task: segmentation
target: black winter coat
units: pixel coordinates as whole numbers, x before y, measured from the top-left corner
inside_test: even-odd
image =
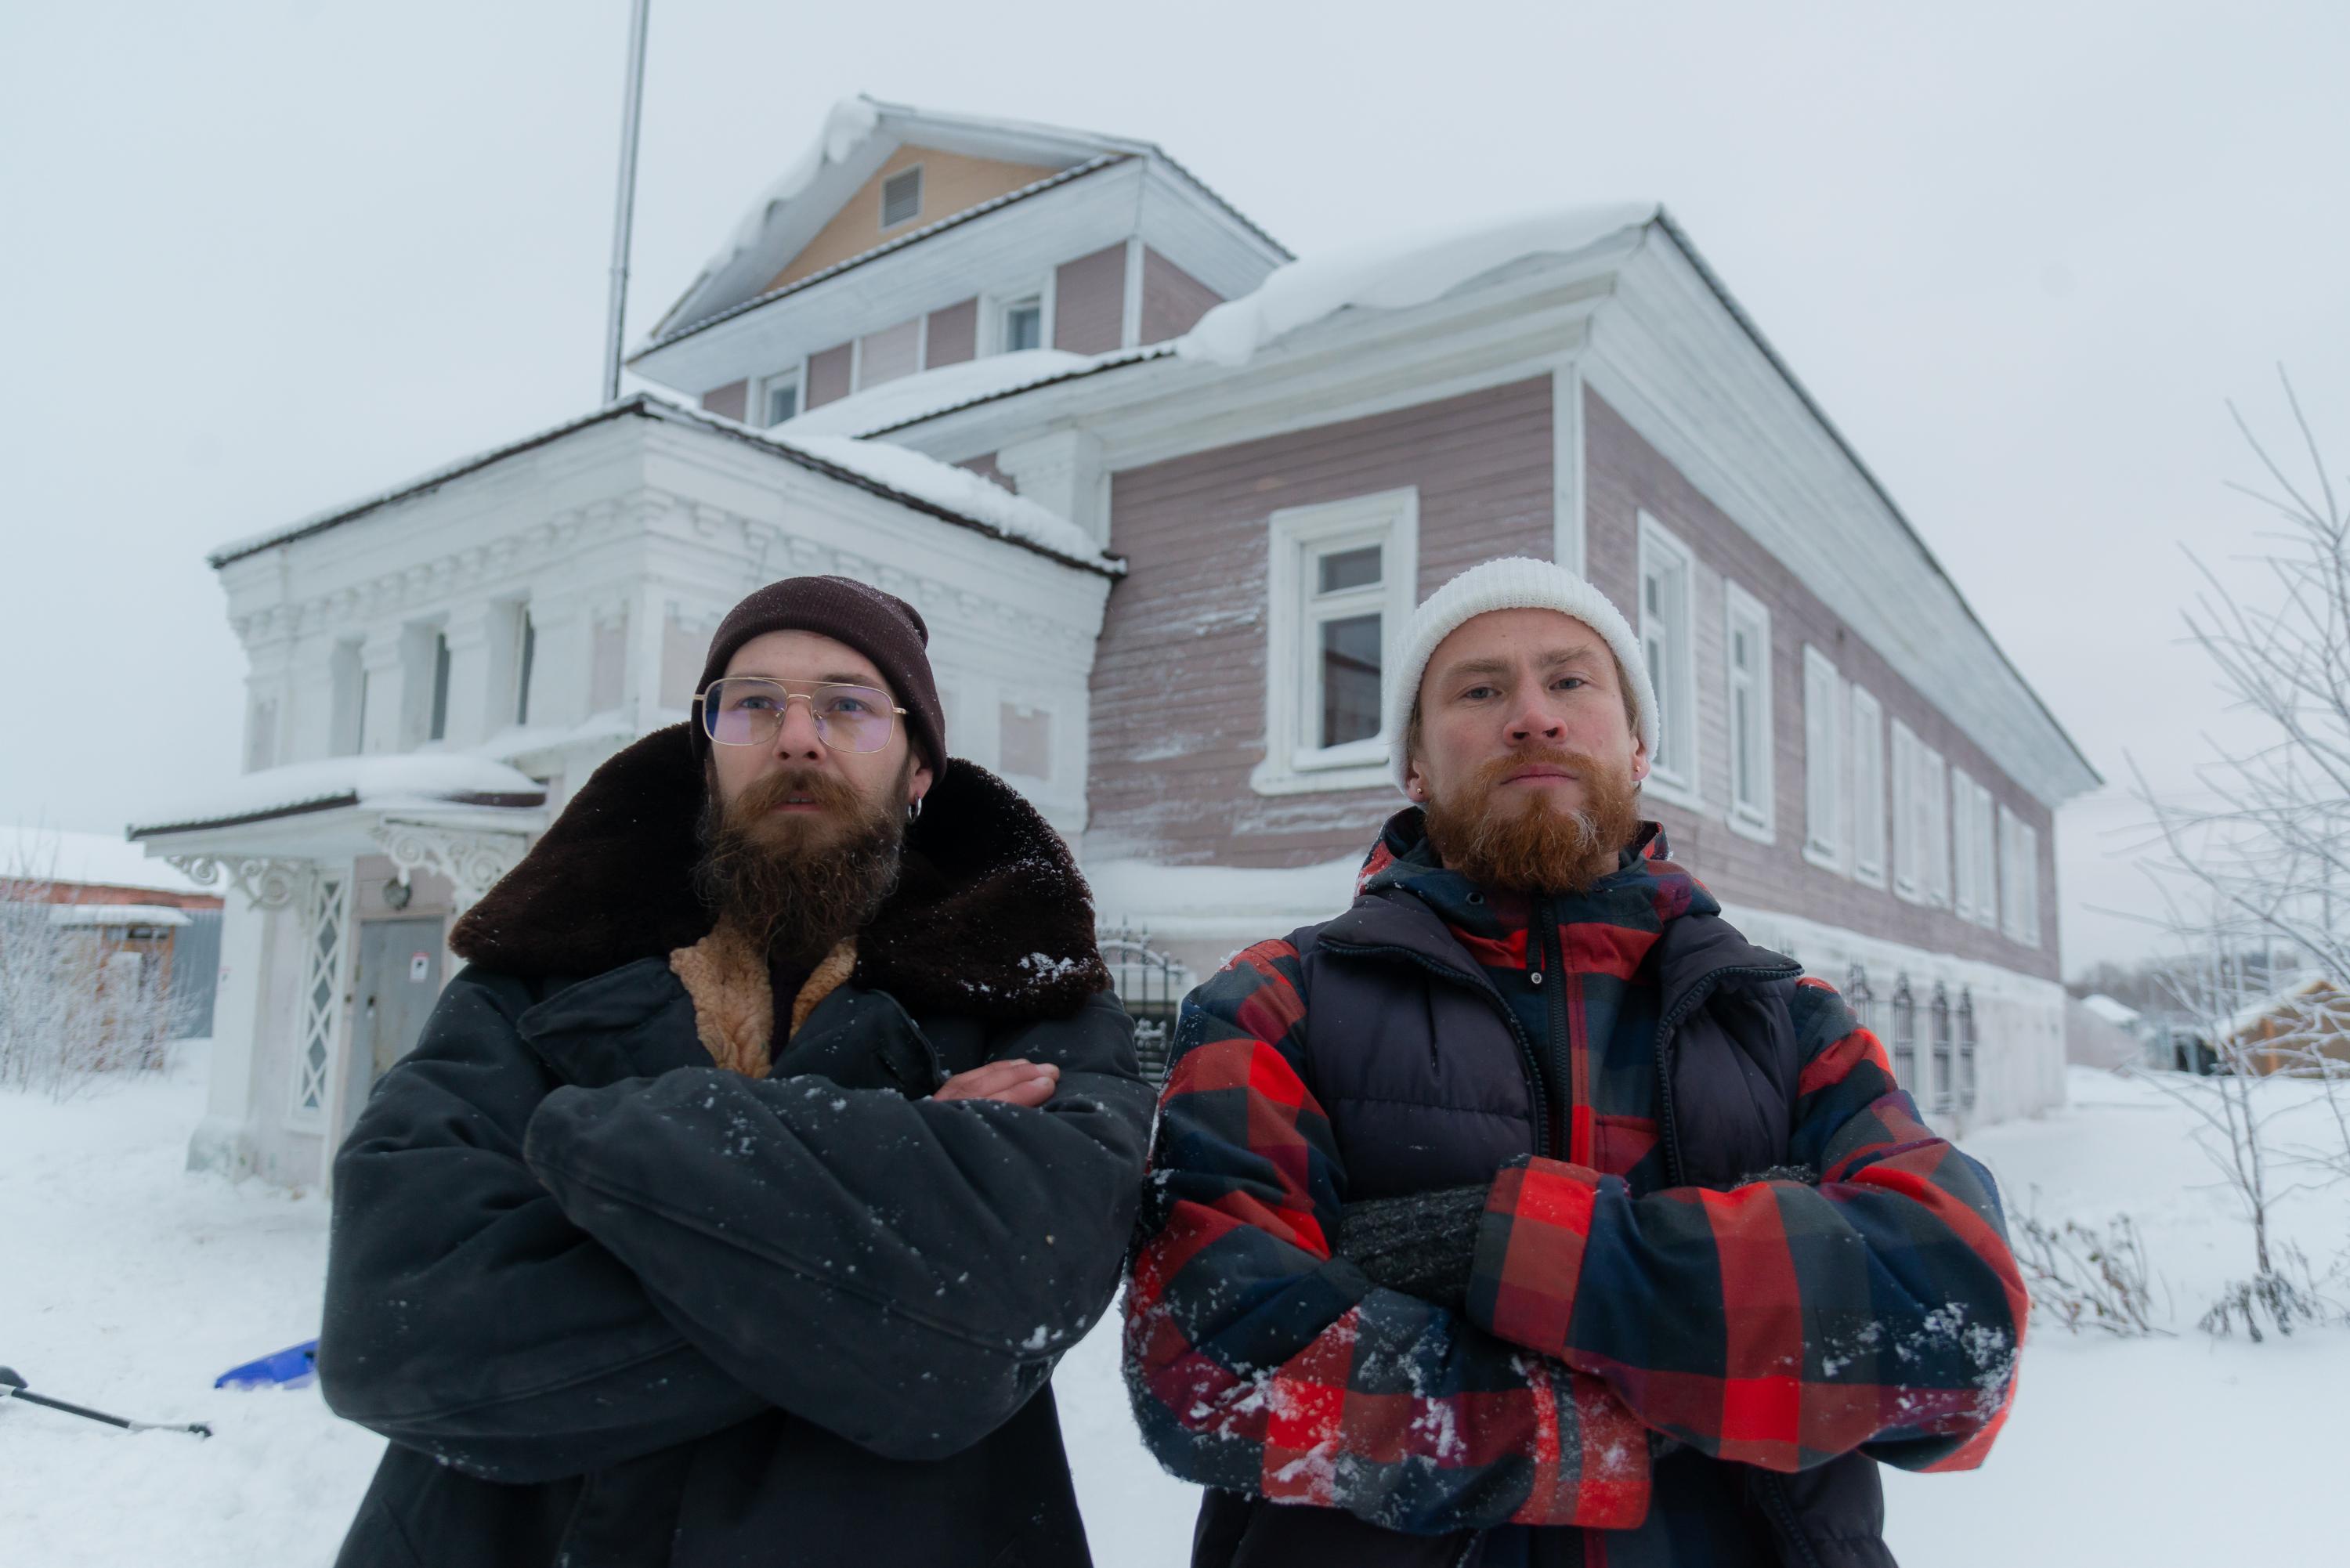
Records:
[[[699,771],[676,729],[652,735],[601,769],[523,866],[461,923],[453,946],[476,961],[450,983],[418,1048],[383,1078],[336,1163],[332,1247],[318,1370],[330,1406],[392,1440],[338,1560],[345,1568],[615,1568],[774,1564],[1083,1564],[1088,1561],[1048,1385],[1054,1364],[1107,1305],[1130,1222],[1151,1107],[1123,1012],[1101,986],[1087,894],[1056,836],[1013,793],[969,763],[952,763],[928,801],[899,891],[859,941],[857,968],[776,1050],[764,1079],[717,1069],[697,1033],[696,1001],[664,956],[708,927],[684,884]],[[1060,1064],[1059,1092],[1043,1109],[926,1098],[945,1075],[1008,1055]]]

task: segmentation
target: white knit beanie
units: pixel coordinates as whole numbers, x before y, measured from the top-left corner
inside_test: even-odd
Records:
[[[1548,608],[1582,621],[1606,639],[1631,689],[1640,736],[1652,757],[1658,747],[1657,702],[1638,639],[1620,611],[1586,580],[1557,564],[1521,556],[1488,560],[1454,576],[1419,607],[1406,624],[1386,716],[1393,775],[1399,786],[1405,788],[1409,762],[1406,747],[1409,721],[1428,661],[1443,639],[1466,621],[1491,611],[1518,608]]]

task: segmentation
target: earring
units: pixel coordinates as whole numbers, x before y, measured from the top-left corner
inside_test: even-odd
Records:
[[[907,809],[907,821],[910,826],[919,821],[922,809],[922,801],[919,796],[909,802]]]

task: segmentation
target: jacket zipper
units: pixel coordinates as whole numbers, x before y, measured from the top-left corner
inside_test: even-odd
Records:
[[[1555,1075],[1550,1081],[1559,1092],[1558,1124],[1553,1140],[1569,1160],[1575,1158],[1570,1128],[1573,1110],[1570,1065],[1571,1045],[1568,1031],[1563,942],[1559,937],[1555,909],[1547,895],[1535,899],[1534,914],[1539,924],[1542,966],[1531,977],[1537,989],[1547,981],[1549,986],[1547,1054]]]
[[[1479,994],[1491,1003],[1519,1045],[1524,1075],[1534,1104],[1533,1121],[1537,1157],[1552,1155],[1548,1099],[1534,1043],[1498,992],[1482,978],[1399,946],[1365,946],[1325,940],[1320,944],[1326,951],[1358,957],[1391,956],[1403,958],[1430,972]]]

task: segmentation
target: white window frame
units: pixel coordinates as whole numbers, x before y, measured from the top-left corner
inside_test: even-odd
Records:
[[[806,396],[807,384],[806,361],[803,358],[788,369],[757,379],[753,386],[754,397],[748,410],[755,428],[773,429],[775,424],[766,419],[768,399],[771,389],[787,381],[795,386],[797,393],[795,416],[807,411]]]
[[[1892,805],[1892,891],[1906,901],[1921,904],[1927,901],[1922,863],[1924,845],[1918,792],[1921,765],[1922,742],[1901,719],[1892,719],[1889,755]]]
[[[1652,632],[1661,629],[1665,639],[1670,690],[1657,682],[1652,660],[1649,673],[1658,695],[1659,746],[1674,759],[1669,768],[1653,755],[1642,795],[1694,809],[1701,809],[1695,649],[1696,561],[1690,548],[1644,510],[1638,514],[1638,556],[1636,580],[1639,635],[1644,660],[1648,659]],[[1653,564],[1678,574],[1677,605],[1659,609],[1666,627],[1651,628],[1648,587]]]
[[[1851,686],[1849,703],[1850,727],[1848,750],[1852,758],[1852,786],[1848,796],[1852,826],[1852,875],[1856,881],[1880,889],[1888,887],[1887,756],[1882,706],[1873,694],[1856,682]]]
[[[926,176],[923,164],[918,161],[883,177],[877,191],[879,233],[885,234],[920,222],[926,192]],[[915,192],[914,210],[911,215],[893,223],[889,218],[889,190],[890,185],[910,176],[913,177]]]
[[[2037,831],[2003,804],[1997,807],[2001,838],[2002,880],[2004,891],[2002,928],[2007,937],[2031,948],[2041,946],[2038,888]]]
[[[1976,815],[1974,799],[1977,787],[1970,775],[1954,764],[1950,768],[1950,830],[1952,880],[1951,910],[1961,919],[1974,923],[1980,917],[1979,858],[1975,852]]]
[[[2000,929],[1999,890],[2002,884],[1998,868],[1996,805],[1991,789],[1978,784],[1971,806],[1975,819],[1974,840],[1977,859],[1977,887],[1976,917],[1978,924],[1993,930]]]
[[[1032,277],[1015,285],[988,291],[982,295],[978,358],[1008,351],[1004,340],[1004,318],[1009,308],[1032,297],[1039,303],[1039,348],[1053,348],[1055,321],[1055,272],[1049,271],[1040,277]]]
[[[1848,838],[1845,796],[1844,684],[1833,659],[1814,645],[1804,645],[1804,828],[1803,855],[1811,864],[1846,873]]]
[[[1919,776],[1917,784],[1924,803],[1923,826],[1926,837],[1921,870],[1925,902],[1933,908],[1948,909],[1951,901],[1950,870],[1950,794],[1947,763],[1940,752],[1921,742],[1918,749]]]
[[[1772,699],[1774,678],[1770,608],[1737,583],[1725,580],[1723,645],[1725,725],[1730,745],[1725,768],[1729,796],[1724,822],[1733,832],[1765,844],[1775,841],[1775,736]],[[1757,657],[1755,667],[1742,676],[1735,662],[1736,635],[1742,627],[1753,639]],[[1742,685],[1749,689],[1752,734],[1740,735],[1737,701]],[[1752,795],[1742,800],[1739,791],[1741,760],[1751,765]],[[1741,745],[1752,747],[1752,756],[1742,759]]]
[[[1265,756],[1252,773],[1251,784],[1259,794],[1276,794],[1371,787],[1389,783],[1388,724],[1391,681],[1403,628],[1417,601],[1419,497],[1414,486],[1275,512],[1268,519]],[[1376,591],[1383,647],[1379,733],[1328,748],[1308,745],[1321,695],[1312,631],[1323,618],[1314,611],[1315,564],[1323,556],[1377,544],[1382,550],[1380,584]],[[1349,604],[1345,613],[1361,613],[1364,606]]]

